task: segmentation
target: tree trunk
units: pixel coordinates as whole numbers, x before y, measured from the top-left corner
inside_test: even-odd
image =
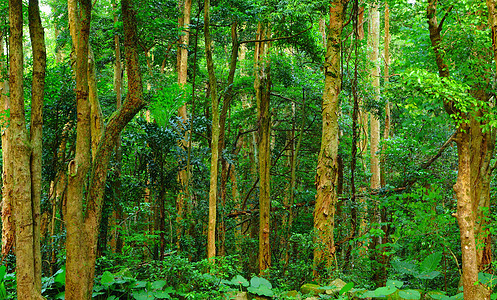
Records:
[[[76,88],[78,117],[76,143],[76,154],[74,160],[69,163],[69,173],[66,226],[67,230],[66,247],[67,251],[66,272],[66,300],[85,300],[91,298],[96,257],[96,248],[103,201],[103,196],[110,157],[118,139],[120,133],[124,127],[136,114],[144,104],[142,97],[142,83],[136,47],[136,24],[133,9],[127,0],[122,0],[128,83],[128,92],[126,100],[123,105],[110,119],[100,140],[95,157],[100,158],[91,163],[90,142],[90,107],[88,97],[88,40],[91,5],[89,1],[81,0],[80,5],[80,21],[76,55]],[[82,193],[89,177],[87,192]],[[82,209],[85,202],[86,210]]]
[[[9,74],[10,90],[10,140],[9,155],[13,160],[12,198],[15,226],[17,294],[18,299],[42,299],[41,292],[40,218],[41,180],[41,136],[43,96],[46,59],[43,30],[39,13],[39,7],[37,1],[30,1],[28,10],[30,34],[33,50],[34,63],[33,68],[33,78],[31,138],[29,136],[26,126],[23,87],[23,57],[22,34],[23,18],[21,1],[9,0],[10,46],[9,56],[10,66]]]
[[[314,213],[315,246],[314,251],[314,277],[318,279],[325,274],[326,268],[331,268],[335,257],[335,245],[333,232],[334,228],[335,208],[337,200],[338,166],[338,110],[339,96],[341,89],[341,38],[344,14],[344,5],[347,1],[335,0],[330,2],[330,20],[327,30],[327,39],[325,59],[325,83],[322,106],[322,131],[321,146],[317,166],[316,182],[317,192]]]
[[[219,110],[217,90],[217,85],[212,54],[212,40],[210,34],[210,0],[204,0],[204,27],[205,47],[207,66],[209,78],[209,85],[211,102],[212,114],[211,163],[210,174],[209,207],[208,239],[207,252],[207,257],[212,260],[216,255],[216,247],[215,243],[216,227],[217,201],[217,194],[219,150],[219,134],[220,130],[219,125]]]
[[[12,211],[12,197],[13,165],[13,159],[10,155],[10,139],[9,120],[4,120],[1,125],[2,129],[2,161],[3,159],[2,168],[2,217],[2,258],[5,259],[5,258],[13,247],[15,238],[15,226]],[[10,110],[9,83],[7,78],[1,84],[1,104],[4,111]],[[4,36],[0,34],[0,52],[4,54],[3,43],[1,41]],[[6,66],[3,60],[0,64],[0,68],[4,69]]]
[[[479,205],[485,205],[477,195],[480,189],[484,188],[486,177],[490,175],[490,169],[480,164],[480,160],[487,161],[489,153],[492,157],[493,147],[487,148],[485,139],[482,140],[482,131],[481,124],[457,109],[452,101],[444,98],[444,108],[449,115],[454,115],[469,121],[457,124],[457,132],[455,140],[458,150],[458,174],[454,190],[457,201],[457,211],[456,215],[460,231],[462,259],[462,279],[464,290],[464,299],[468,300],[485,299],[490,299],[490,291],[481,284],[478,284],[478,273],[481,262],[478,253],[477,244],[477,238],[480,234],[475,227],[480,209]],[[427,15],[431,42],[440,77],[449,77],[450,73],[443,56],[444,51],[441,47],[442,38],[440,34],[442,29],[439,25],[436,16],[437,0],[428,0]],[[482,180],[475,185],[475,172],[480,173]],[[485,113],[480,110],[473,113]]]
[[[190,24],[191,7],[192,3],[191,0],[180,0],[179,7],[182,13],[178,21],[178,26],[183,29],[182,35],[179,38],[179,44],[177,58],[177,62],[178,84],[184,88],[187,82],[188,58],[189,31],[188,28]],[[179,171],[178,178],[180,186],[180,190],[177,197],[177,201],[176,205],[177,209],[176,225],[177,227],[176,232],[177,240],[176,244],[179,251],[180,249],[180,243],[183,230],[182,221],[187,210],[184,202],[189,200],[189,188],[190,164],[189,153],[188,155],[186,168]],[[186,131],[184,138],[180,143],[181,147],[190,151],[190,131]],[[178,115],[182,120],[185,125],[188,118],[186,104],[178,109]]]
[[[379,76],[380,71],[379,58],[379,37],[380,15],[377,1],[370,7],[370,18],[368,32],[368,46],[371,50],[369,58],[373,65],[370,72],[375,102],[379,102],[380,92],[380,80]],[[380,139],[380,122],[378,117],[375,113],[370,113],[371,138],[370,145],[370,166],[371,176],[370,185],[371,189],[376,189],[380,188],[380,168],[378,151]]]
[[[265,270],[271,266],[270,235],[270,169],[271,165],[270,144],[270,128],[271,124],[270,117],[270,91],[271,87],[269,55],[270,42],[260,42],[256,44],[254,56],[255,58],[255,76],[254,85],[257,102],[258,116],[258,150],[259,172],[259,268],[259,272],[262,276]],[[270,37],[270,30],[268,24],[259,23],[257,35],[257,39],[266,39]]]

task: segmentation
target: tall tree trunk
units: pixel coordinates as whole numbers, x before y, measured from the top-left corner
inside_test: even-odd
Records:
[[[32,44],[34,61],[33,70],[32,117],[31,139],[26,128],[23,87],[23,60],[22,31],[23,22],[22,9],[22,1],[9,0],[10,46],[9,56],[10,66],[9,74],[10,90],[10,129],[11,137],[9,151],[9,156],[14,159],[13,176],[13,190],[12,197],[15,226],[17,293],[18,299],[42,299],[41,292],[40,218],[41,180],[41,138],[43,95],[46,59],[43,30],[39,13],[39,7],[37,1],[30,1],[28,10],[29,14],[30,35]]]
[[[490,176],[490,169],[481,166],[480,161],[481,157],[485,162],[492,153],[488,151],[494,147],[486,148],[486,143],[491,141],[481,136],[482,130],[480,122],[476,122],[456,108],[452,101],[444,98],[444,108],[449,115],[454,115],[469,121],[458,123],[455,140],[458,150],[458,174],[454,190],[457,201],[457,209],[456,216],[460,231],[462,259],[462,279],[464,290],[464,300],[490,299],[490,291],[478,281],[478,275],[480,263],[477,246],[477,237],[480,233],[476,227],[479,205],[484,205],[477,196],[478,190],[482,189],[484,185],[474,185],[475,172],[486,172],[480,175],[484,180],[479,182],[484,184],[485,178]],[[448,78],[450,74],[448,67],[444,60],[442,46],[441,27],[436,18],[437,0],[429,0],[427,7],[427,17],[431,42],[440,77]],[[480,114],[481,110],[473,113]],[[472,160],[479,156],[479,159]]]
[[[317,191],[314,212],[314,229],[316,233],[314,253],[314,277],[318,278],[324,275],[326,268],[331,268],[335,258],[335,245],[333,232],[335,223],[335,212],[337,200],[338,166],[338,137],[339,133],[338,122],[338,112],[339,96],[341,89],[341,38],[344,14],[344,4],[348,1],[340,0],[330,1],[330,19],[327,30],[327,39],[325,59],[325,84],[322,105],[322,131],[321,146],[317,166],[316,183]]]
[[[12,209],[12,197],[13,165],[13,159],[10,155],[10,137],[9,122],[6,121],[2,123],[2,177],[2,218],[2,258],[5,258],[13,247],[15,238],[15,227]],[[9,82],[6,78],[1,84],[1,103],[3,111],[10,109]],[[0,35],[0,53],[4,54],[3,44],[2,40],[4,35]],[[3,69],[7,67],[2,58],[0,66]]]
[[[259,172],[259,272],[262,276],[271,265],[270,236],[270,169],[271,165],[270,144],[270,128],[271,124],[270,115],[270,94],[271,84],[270,73],[269,50],[270,45],[269,42],[257,42],[254,55],[255,59],[255,76],[254,85],[257,102],[258,116],[258,150]],[[262,40],[270,38],[270,30],[268,24],[259,23],[257,35],[257,40]]]
[[[372,49],[369,55],[369,59],[373,65],[370,71],[374,97],[374,102],[379,102],[380,92],[380,80],[379,76],[380,71],[379,50],[379,37],[380,15],[377,1],[370,7],[370,16],[368,32],[368,48]],[[370,149],[370,168],[371,174],[370,185],[371,189],[376,189],[380,188],[380,168],[378,150],[380,138],[380,122],[378,116],[371,112],[370,117],[371,134]]]
[[[219,134],[220,130],[219,125],[219,108],[217,90],[217,85],[212,54],[212,41],[210,33],[210,0],[204,0],[204,27],[205,47],[207,66],[209,78],[209,86],[212,112],[211,155],[210,181],[209,200],[209,211],[208,234],[207,257],[212,260],[216,255],[216,247],[215,243],[216,227],[218,175],[219,155]]]
[[[120,202],[121,190],[121,167],[122,159],[121,136],[119,135],[116,147],[116,153],[115,157],[117,166],[116,167],[116,177],[114,187],[115,196],[114,203],[114,209],[112,218],[114,231],[112,234],[111,248],[114,253],[122,253],[123,243],[123,239],[119,229],[121,220],[123,219],[123,209]],[[115,59],[114,70],[114,90],[116,94],[116,109],[120,109],[122,105],[122,69],[120,45],[120,39],[118,34],[114,34]],[[112,5],[114,15],[113,20],[115,26],[118,22],[117,5],[113,0]]]
[[[66,272],[66,300],[86,300],[91,298],[96,257],[96,248],[103,203],[103,197],[110,157],[118,139],[120,133],[124,127],[144,105],[142,94],[142,83],[138,61],[135,13],[128,0],[122,0],[122,7],[126,54],[128,85],[128,92],[126,100],[121,107],[110,119],[104,131],[97,149],[96,156],[100,159],[91,162],[90,143],[90,107],[88,97],[88,38],[90,22],[91,3],[85,0],[81,0],[80,5],[76,61],[76,87],[78,120],[76,132],[76,154],[74,160],[69,163],[69,173],[66,226],[67,230],[66,247],[67,251]],[[86,193],[82,192],[87,185]],[[86,203],[84,211],[82,203]]]
[[[179,42],[177,58],[177,62],[178,84],[184,88],[187,82],[188,58],[189,30],[192,0],[181,0],[179,3],[179,8],[181,11],[181,15],[178,21],[178,26],[183,29],[182,35],[179,38]],[[181,237],[183,230],[182,221],[187,210],[184,202],[189,200],[189,188],[190,164],[189,153],[188,155],[186,168],[179,171],[178,178],[180,185],[180,190],[177,197],[177,201],[176,205],[177,209],[176,226],[177,245],[178,251],[180,248]],[[180,143],[181,147],[185,149],[189,152],[191,134],[188,130],[185,134],[184,138]],[[178,115],[182,120],[186,125],[188,117],[186,103],[178,109]]]
[[[33,246],[35,270],[35,289],[41,292],[41,251],[40,244],[41,238],[40,233],[41,211],[42,170],[42,136],[43,114],[42,116],[46,70],[46,50],[44,36],[44,31],[41,20],[38,0],[30,0],[28,10],[30,37],[33,55],[33,72],[31,102],[31,121],[30,128],[31,150],[31,159],[30,163],[31,171],[31,182],[33,230]]]

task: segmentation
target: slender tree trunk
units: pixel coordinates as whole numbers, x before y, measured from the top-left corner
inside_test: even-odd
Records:
[[[179,8],[182,14],[179,19],[178,26],[183,29],[182,35],[179,38],[179,44],[177,58],[177,62],[178,84],[184,88],[187,82],[189,32],[189,30],[192,0],[181,0],[179,4]],[[181,190],[178,192],[176,207],[177,207],[176,230],[177,241],[176,244],[179,251],[180,248],[181,237],[183,230],[182,221],[187,210],[185,206],[185,200],[188,201],[189,196],[190,161],[188,157],[186,168],[179,171],[178,178]],[[182,120],[186,125],[188,117],[186,104],[178,109],[178,115]],[[189,147],[190,131],[186,131],[184,138],[180,143],[181,147],[190,151]]]
[[[13,247],[15,239],[15,227],[12,209],[12,198],[13,166],[13,159],[10,155],[10,139],[9,121],[7,120],[2,123],[2,160],[3,160],[2,167],[2,211],[2,258],[5,258]],[[2,82],[0,93],[2,109],[6,111],[10,109],[9,84],[8,78]],[[2,39],[4,35],[0,35],[0,52],[3,56],[4,51]],[[2,58],[0,65],[1,69],[7,68]]]
[[[28,10],[29,16],[30,33],[33,50],[34,63],[33,69],[32,118],[31,139],[29,135],[26,126],[23,87],[23,63],[22,28],[23,24],[22,7],[22,1],[10,0],[9,4],[10,46],[9,56],[10,66],[9,74],[10,90],[10,131],[11,137],[9,151],[9,156],[14,159],[12,197],[15,226],[16,260],[17,294],[18,299],[42,299],[41,292],[40,218],[41,180],[41,136],[43,96],[46,60],[43,30],[39,13],[38,2],[30,1]]]
[[[327,39],[325,59],[325,83],[322,106],[322,130],[321,147],[318,159],[316,181],[317,192],[314,213],[315,247],[314,252],[314,277],[319,278],[325,274],[325,268],[331,268],[335,258],[335,245],[333,232],[335,223],[335,212],[337,200],[338,164],[338,137],[339,133],[338,122],[338,110],[339,96],[341,89],[341,38],[344,14],[344,5],[347,1],[339,0],[330,1],[330,19],[327,30]]]
[[[271,165],[270,144],[270,128],[271,124],[270,115],[270,94],[271,84],[270,73],[269,50],[270,45],[269,42],[258,42],[256,46],[254,55],[255,59],[255,75],[254,86],[256,95],[258,112],[258,150],[259,172],[259,272],[262,276],[271,265],[270,234],[270,169]],[[259,23],[257,35],[257,39],[266,39],[270,37],[270,30],[268,24]]]
[[[379,102],[380,92],[380,80],[379,76],[380,71],[379,58],[379,38],[380,14],[378,8],[378,2],[372,4],[370,11],[370,18],[368,32],[368,46],[371,50],[369,58],[373,65],[370,71],[374,95],[375,102]],[[370,151],[371,162],[370,165],[371,176],[370,185],[371,189],[376,189],[380,188],[380,168],[378,151],[380,138],[380,124],[379,117],[372,113],[370,115],[371,136]]]
[[[46,52],[44,36],[44,31],[41,20],[38,0],[30,0],[28,10],[29,25],[33,56],[33,72],[31,102],[31,122],[30,127],[31,149],[31,159],[30,163],[31,171],[31,182],[33,230],[33,246],[35,270],[35,287],[36,291],[41,291],[41,251],[40,244],[41,238],[40,233],[41,211],[42,170],[42,133],[43,117],[42,117],[46,69]]]
[[[205,47],[207,66],[209,78],[209,84],[212,113],[212,127],[211,150],[210,190],[209,191],[209,212],[208,235],[207,257],[212,260],[216,255],[216,247],[215,243],[216,229],[217,199],[219,154],[219,134],[220,130],[219,125],[219,109],[216,78],[213,61],[212,52],[212,40],[210,34],[210,0],[204,0],[204,27]]]

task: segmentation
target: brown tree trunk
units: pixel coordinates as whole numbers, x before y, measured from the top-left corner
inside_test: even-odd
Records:
[[[144,105],[142,97],[142,82],[139,68],[136,41],[136,24],[133,9],[127,0],[122,0],[128,83],[128,92],[126,100],[123,105],[110,119],[105,129],[98,146],[96,156],[100,159],[91,162],[90,143],[90,110],[88,96],[87,72],[88,68],[88,40],[91,5],[89,1],[81,0],[80,5],[80,21],[76,57],[76,80],[77,110],[78,116],[75,159],[69,163],[68,201],[66,222],[67,230],[66,247],[67,251],[66,272],[66,300],[85,300],[91,298],[96,257],[96,248],[103,201],[103,196],[110,157],[118,139],[120,133],[124,127]],[[87,178],[89,178],[87,192],[83,193]],[[87,205],[83,211],[83,202]]]
[[[331,268],[335,258],[335,245],[333,232],[335,223],[335,211],[337,200],[338,166],[338,137],[339,133],[338,122],[338,110],[339,96],[341,89],[341,67],[340,63],[341,53],[341,38],[344,14],[344,5],[347,1],[339,0],[330,1],[330,19],[327,30],[327,39],[325,59],[325,83],[322,106],[322,130],[321,147],[318,159],[316,179],[317,194],[314,212],[314,229],[316,233],[314,255],[314,277],[319,278],[325,274],[326,268]]]
[[[178,21],[178,26],[183,29],[182,35],[179,38],[179,44],[177,58],[177,62],[178,84],[184,88],[187,82],[188,56],[189,31],[191,8],[192,3],[191,0],[180,0],[179,7],[182,14]],[[186,168],[179,171],[178,178],[180,185],[180,190],[177,197],[177,201],[176,205],[177,209],[176,226],[177,226],[176,231],[177,240],[176,244],[179,251],[180,247],[181,237],[183,230],[182,221],[187,210],[185,206],[189,206],[184,202],[189,200],[190,157],[188,153],[187,164]],[[178,109],[178,115],[182,120],[184,125],[188,122],[187,109],[186,104]],[[186,131],[184,138],[180,143],[181,147],[190,151],[190,131]]]
[[[30,34],[33,50],[34,63],[33,69],[32,118],[31,139],[29,135],[26,126],[23,87],[23,57],[22,34],[23,19],[22,12],[22,1],[9,0],[10,46],[9,56],[10,66],[9,74],[10,90],[10,138],[9,156],[14,160],[12,188],[13,188],[12,198],[15,226],[16,260],[17,294],[18,299],[41,299],[41,271],[40,234],[41,166],[41,134],[43,97],[46,59],[43,30],[39,13],[38,1],[30,1],[28,10]]]
[[[370,7],[370,16],[368,32],[368,46],[371,50],[369,58],[373,65],[370,71],[375,102],[379,102],[380,92],[380,80],[379,75],[380,71],[379,58],[379,36],[380,15],[377,1]],[[370,186],[372,190],[380,188],[380,168],[378,151],[380,139],[380,124],[379,117],[372,113],[370,115],[371,136],[370,147],[370,169],[371,173]]]
[[[2,129],[2,190],[2,258],[5,258],[13,247],[15,238],[15,228],[12,210],[12,197],[13,165],[13,160],[10,154],[10,137],[9,122],[2,122]],[[1,83],[1,104],[4,111],[10,110],[9,83],[8,78]],[[4,54],[3,42],[0,43],[0,52]],[[7,67],[1,60],[0,67],[3,69]],[[3,39],[3,34],[0,38],[0,41]]]
[[[475,227],[479,210],[480,200],[476,195],[483,185],[472,186],[475,182],[475,172],[485,172],[479,175],[484,179],[480,183],[484,183],[486,177],[490,175],[490,169],[483,167],[481,170],[479,161],[482,158],[487,159],[490,150],[484,146],[485,141],[480,139],[481,135],[481,123],[472,121],[468,116],[457,109],[452,101],[444,98],[444,108],[449,115],[455,115],[469,122],[462,122],[457,124],[457,133],[454,139],[458,149],[458,174],[454,190],[457,200],[457,211],[456,216],[460,231],[463,273],[462,278],[464,290],[464,300],[490,299],[490,291],[478,282],[478,275],[480,263],[477,247],[477,237],[479,233]],[[429,0],[427,7],[427,16],[431,41],[440,77],[449,77],[450,73],[447,65],[444,60],[442,45],[441,28],[436,18],[437,6],[437,0]],[[479,156],[480,159],[471,160]],[[482,111],[476,111],[477,115]]]
[[[204,25],[205,47],[207,66],[209,78],[209,84],[212,113],[211,158],[210,180],[209,201],[209,213],[208,234],[207,257],[212,260],[216,255],[216,247],[215,243],[216,229],[217,199],[219,154],[219,134],[220,130],[219,125],[219,108],[217,90],[217,85],[213,61],[212,54],[212,40],[210,34],[210,0],[204,0]]]
[[[270,42],[257,42],[254,55],[255,61],[254,65],[255,71],[255,75],[254,86],[257,100],[258,118],[258,150],[259,172],[259,268],[259,272],[262,276],[271,265],[270,234],[270,169],[271,165],[270,144],[270,128],[271,124],[270,117],[270,91],[271,87],[269,55]],[[270,30],[268,24],[258,23],[257,41],[270,38]]]

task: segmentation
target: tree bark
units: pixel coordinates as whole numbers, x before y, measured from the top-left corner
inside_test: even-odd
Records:
[[[187,82],[188,58],[189,30],[192,0],[181,0],[179,4],[179,8],[182,14],[178,21],[178,26],[183,30],[182,34],[179,38],[179,42],[177,58],[177,62],[178,84],[184,89]],[[176,225],[177,227],[176,232],[177,240],[176,244],[179,251],[180,249],[180,243],[183,230],[182,221],[188,210],[185,206],[189,206],[184,202],[189,200],[189,188],[190,166],[190,161],[187,157],[187,164],[186,168],[179,171],[178,178],[180,185],[180,190],[177,197],[177,201],[176,205],[177,209]],[[184,139],[180,142],[180,146],[188,151],[189,151],[191,133],[189,129],[185,134]],[[178,115],[182,120],[185,125],[188,119],[186,103],[178,109]]]
[[[32,122],[31,134],[33,135],[30,139],[26,126],[23,87],[23,48],[22,41],[23,29],[22,1],[9,0],[10,49],[9,54],[10,68],[9,72],[10,94],[10,139],[9,155],[13,160],[13,189],[12,198],[15,226],[17,293],[18,299],[43,299],[41,295],[41,265],[39,220],[40,219],[41,179],[41,136],[43,96],[45,69],[45,55],[43,31],[39,14],[39,9],[37,1],[29,1],[29,17],[30,33],[33,46],[33,55],[35,62],[33,66]]]
[[[341,38],[344,14],[344,0],[335,0],[330,2],[330,19],[327,30],[327,39],[325,59],[325,84],[322,105],[322,131],[321,146],[317,166],[316,182],[317,192],[314,213],[315,246],[314,251],[314,277],[318,279],[325,274],[325,268],[331,268],[335,257],[335,246],[333,233],[335,220],[335,212],[337,200],[338,166],[338,110],[339,96],[341,89]]]
[[[254,85],[257,103],[258,119],[258,151],[259,173],[259,206],[260,210],[259,219],[259,272],[262,276],[271,265],[270,232],[270,169],[271,165],[270,142],[270,128],[271,124],[270,117],[270,96],[271,84],[270,73],[269,50],[270,45],[269,42],[260,42],[256,44],[254,56],[255,60],[254,66],[255,70],[255,76]],[[270,38],[270,30],[268,24],[258,23],[257,39],[261,40]]]
[[[477,281],[480,263],[477,246],[477,237],[481,234],[475,226],[480,209],[480,205],[485,205],[477,194],[485,185],[485,178],[489,177],[491,170],[482,165],[480,159],[487,160],[488,155],[492,156],[493,147],[487,149],[485,139],[482,135],[482,124],[473,120],[474,118],[463,113],[456,108],[453,102],[448,99],[444,99],[444,108],[449,115],[455,115],[467,121],[458,123],[455,140],[458,150],[458,174],[454,190],[457,201],[457,211],[456,216],[460,231],[463,273],[462,278],[464,290],[464,300],[489,299],[490,291]],[[441,46],[442,38],[440,33],[442,29],[438,23],[436,15],[437,9],[437,0],[429,0],[427,7],[427,17],[431,41],[440,78],[448,78],[450,74],[443,56],[444,51]],[[481,114],[482,110],[478,110],[472,113]],[[474,171],[481,175],[475,177]],[[474,182],[476,177],[479,177],[478,182]],[[477,93],[476,89],[471,92]]]
[[[96,248],[103,202],[103,197],[110,157],[118,139],[120,133],[124,127],[144,105],[142,94],[142,82],[138,62],[135,13],[128,0],[122,0],[128,83],[128,92],[126,100],[121,108],[114,113],[106,126],[97,149],[96,155],[99,159],[91,162],[90,145],[90,107],[88,97],[88,35],[89,31],[91,2],[84,0],[80,2],[80,17],[76,56],[76,80],[77,108],[78,116],[75,159],[69,163],[68,201],[66,222],[67,230],[66,247],[67,251],[66,272],[66,300],[85,300],[91,298],[96,257]],[[82,191],[87,185],[86,194]],[[87,205],[83,211],[83,203]]]
[[[217,84],[212,54],[212,40],[210,34],[210,0],[204,0],[204,28],[205,48],[207,65],[209,80],[209,86],[211,102],[212,114],[211,153],[210,183],[209,198],[209,211],[208,234],[207,257],[212,260],[216,255],[216,247],[215,243],[216,227],[217,201],[217,192],[219,156],[219,134],[220,130],[219,125],[219,108],[217,90]]]

